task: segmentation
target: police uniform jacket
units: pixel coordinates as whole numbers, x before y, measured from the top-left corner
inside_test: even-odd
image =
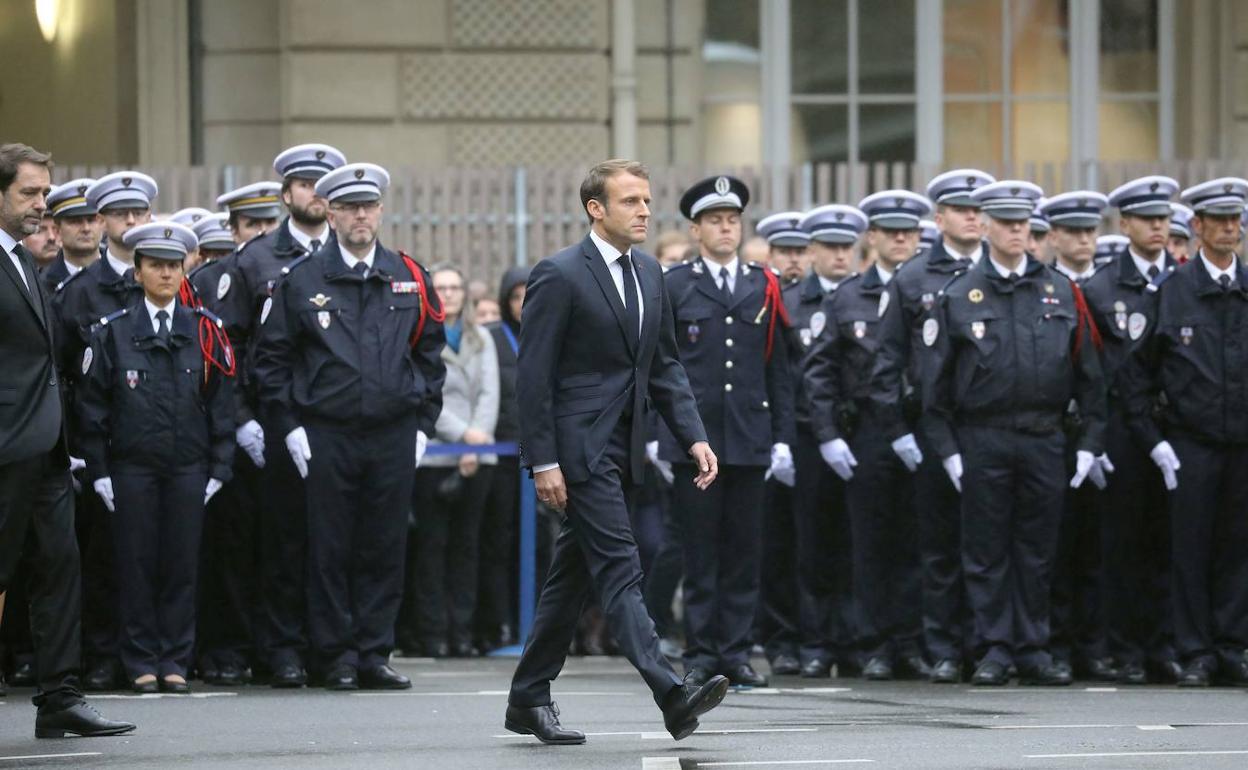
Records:
[[[61,283],[51,302],[55,319],[55,341],[57,349],[57,361],[65,379],[72,385],[80,374],[80,363],[94,326],[103,318],[117,311],[142,303],[144,290],[133,279],[133,272],[128,270],[125,275],[118,274],[102,252],[101,258]],[[67,393],[72,397],[72,389]]]
[[[1178,267],[1159,289],[1156,315],[1149,331],[1135,350],[1123,378],[1130,430],[1147,451],[1171,433],[1181,433],[1208,443],[1248,444],[1248,318],[1248,270],[1236,260],[1234,286],[1226,292],[1210,275],[1199,256]]]
[[[59,250],[55,259],[42,270],[39,275],[48,295],[53,295],[61,283],[71,276],[65,259],[63,250]]]
[[[941,458],[960,452],[954,435],[954,425],[996,427],[1034,435],[1049,435],[1062,430],[1063,414],[1073,397],[1083,418],[1076,447],[1098,454],[1102,451],[1106,417],[1106,395],[1098,355],[1087,323],[1076,306],[1075,286],[1064,276],[1028,255],[1022,274],[1012,281],[1000,275],[986,253],[977,265],[952,280],[938,300],[937,316],[924,322],[923,343],[935,349],[932,361],[935,378],[924,400],[926,433]]]
[[[229,481],[234,452],[233,379],[206,365],[200,343],[199,320],[216,321],[207,311],[194,311],[176,302],[167,343],[157,334],[143,301],[99,320],[79,369],[81,377],[76,402],[79,419],[79,442],[91,481],[121,470],[172,475],[191,467],[205,470],[210,478]]]
[[[790,373],[794,391],[794,411],[796,424],[800,427],[810,427],[810,408],[803,380],[804,362],[818,335],[815,330],[822,334],[827,315],[820,313],[825,294],[818,276],[813,271],[801,280],[784,288],[783,298],[792,325],[786,336],[789,343],[788,353]]]
[[[366,279],[351,270],[344,261],[335,238],[318,252],[294,262],[263,308],[253,370],[263,418],[284,436],[308,420],[345,430],[376,429],[414,415],[418,429],[431,436],[442,405],[441,390],[447,373],[439,352],[446,341],[442,326],[432,315],[440,310],[428,273],[420,266],[430,304],[421,337],[412,344],[421,314],[422,299],[415,278],[399,255],[377,243],[373,266]]]
[[[672,268],[665,275],[666,288],[674,311],[676,345],[688,375],[709,440],[721,464],[767,466],[774,442],[793,443],[794,423],[792,382],[782,324],[778,320],[770,360],[765,357],[771,307],[763,305],[768,279],[763,265],[740,263],[731,301],[724,298],[701,259]],[[661,433],[660,456],[668,461],[688,462],[687,446],[679,446],[669,435]]]

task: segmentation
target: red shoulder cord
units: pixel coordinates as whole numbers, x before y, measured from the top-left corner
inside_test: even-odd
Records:
[[[206,386],[210,378],[212,368],[217,368],[225,377],[234,377],[236,370],[236,362],[232,346],[224,329],[205,316],[197,313],[200,349],[205,363],[204,382]],[[201,309],[203,304],[190,282],[185,277],[179,290],[179,299],[183,305],[193,310]],[[224,363],[217,360],[215,353],[218,345],[223,353]]]
[[[767,284],[764,295],[763,312],[767,312],[770,304],[770,315],[768,323],[768,333],[765,351],[765,359],[769,362],[772,355],[777,323],[778,318],[784,328],[789,328],[791,324],[783,299],[778,278],[769,268],[760,268],[764,273]]]
[[[415,348],[423,332],[427,317],[438,323],[443,323],[445,316],[444,310],[440,307],[435,310],[429,301],[427,286],[422,271],[414,259],[401,250],[399,254],[416,282],[421,302],[419,319],[416,330],[410,339],[410,347]]]
[[[1085,325],[1091,341],[1096,350],[1100,351],[1103,347],[1103,341],[1086,301],[1083,293],[1077,284],[1072,281],[1071,285],[1077,312],[1077,327],[1074,348],[1074,355],[1078,356],[1081,349]]]

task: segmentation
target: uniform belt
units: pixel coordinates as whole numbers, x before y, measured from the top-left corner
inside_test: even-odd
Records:
[[[960,414],[956,421],[958,425],[972,427],[984,427],[1011,430],[1028,435],[1047,436],[1061,432],[1063,426],[1061,414],[1017,413],[1009,414]]]

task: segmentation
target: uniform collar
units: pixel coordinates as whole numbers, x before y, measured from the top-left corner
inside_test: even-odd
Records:
[[[722,271],[727,270],[729,275],[736,275],[738,271],[739,259],[735,254],[732,259],[726,264],[722,266],[714,261],[703,258],[702,260],[707,268],[713,281],[718,285],[720,277]]]
[[[0,247],[3,247],[4,251],[9,254],[13,254],[18,242],[6,231],[0,228]]]
[[[1154,261],[1150,261],[1139,255],[1132,247],[1128,246],[1128,252],[1132,261],[1146,281],[1152,279],[1148,274],[1149,267],[1156,266],[1160,270],[1164,271],[1166,267],[1166,251],[1162,250]]]
[[[106,250],[105,255],[105,259],[110,268],[119,276],[124,276],[127,271],[133,269],[133,265],[124,262],[118,259],[111,254],[111,250]]]
[[[889,271],[877,260],[874,269],[880,284],[885,286],[892,280],[895,271]]]
[[[977,264],[984,254],[982,241],[978,243],[974,249],[968,254],[963,254],[957,251],[947,244],[942,240],[943,250],[949,257],[955,260],[962,261],[968,260],[973,264]]]
[[[157,306],[152,303],[150,299],[144,296],[144,306],[147,312],[153,331],[158,333],[159,327],[159,322],[156,317],[158,312],[163,311],[167,313],[169,327],[172,331],[172,327],[176,306],[176,298],[165,306]]]
[[[1239,263],[1238,258],[1233,259],[1230,266],[1224,270],[1219,268],[1206,258],[1202,248],[1199,254],[1199,258],[1208,274],[1216,285],[1222,275],[1228,275],[1233,282],[1237,279],[1237,267]]]
[[[1008,279],[1012,275],[1016,275],[1020,276],[1026,273],[1028,258],[1024,256],[1022,265],[1016,269],[1007,268],[999,263],[990,256],[988,260],[990,266],[1000,277]]]
[[[294,224],[292,219],[288,216],[286,222],[286,229],[290,237],[306,252],[312,252],[311,245],[313,237],[309,236],[301,230]],[[328,242],[331,232],[327,221],[323,226],[321,231],[315,238],[322,246]]]
[[[354,270],[354,268],[359,262],[363,262],[370,270],[374,268],[374,263],[377,247],[377,241],[375,240],[367,253],[362,259],[358,259],[348,251],[342,248],[341,243],[338,244],[340,255],[342,260],[349,270]]]
[[[1072,269],[1068,267],[1059,260],[1056,260],[1053,266],[1056,270],[1069,278],[1073,281],[1083,281],[1089,278],[1096,272],[1095,265],[1090,265],[1084,272],[1076,272]]]
[[[814,276],[821,291],[826,294],[835,290],[838,288],[841,282],[831,280],[815,273]]]

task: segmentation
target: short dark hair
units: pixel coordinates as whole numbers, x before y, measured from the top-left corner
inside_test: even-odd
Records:
[[[583,181],[580,188],[580,197],[582,205],[591,224],[594,220],[588,213],[587,207],[589,200],[597,200],[606,207],[605,188],[608,179],[620,173],[626,173],[645,180],[649,180],[649,172],[646,166],[638,161],[623,159],[611,159],[599,163],[592,167]]]
[[[51,171],[53,166],[50,154],[41,152],[28,145],[19,143],[0,144],[0,193],[6,191],[16,177],[19,164],[28,163],[42,166]]]

